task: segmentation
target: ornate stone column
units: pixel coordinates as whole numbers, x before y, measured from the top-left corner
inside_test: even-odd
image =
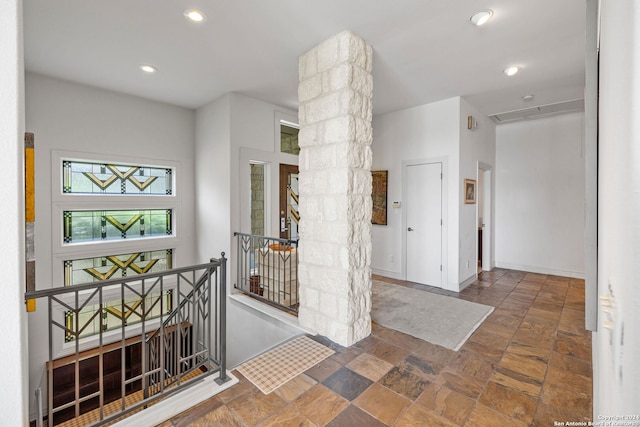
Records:
[[[299,58],[299,144],[301,149],[299,158],[300,224],[299,269],[300,297],[299,322],[344,346],[348,346],[368,336],[371,330],[371,207],[372,79],[372,49],[359,37],[347,30],[329,39]]]

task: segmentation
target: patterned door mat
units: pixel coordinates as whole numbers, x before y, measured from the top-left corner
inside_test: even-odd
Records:
[[[239,366],[235,369],[265,394],[269,394],[285,383],[332,355],[334,351],[306,336],[300,336],[260,355]]]

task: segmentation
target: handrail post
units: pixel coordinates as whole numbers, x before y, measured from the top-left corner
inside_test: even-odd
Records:
[[[219,384],[223,384],[229,380],[226,374],[226,288],[227,284],[226,275],[226,268],[227,260],[223,251],[219,260],[220,264],[219,287],[220,287],[219,292],[220,298],[219,303],[220,305],[219,310],[220,320],[219,318],[220,338],[220,371],[218,379],[214,380]]]

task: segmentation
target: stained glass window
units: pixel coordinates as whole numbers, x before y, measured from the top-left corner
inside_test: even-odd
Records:
[[[61,184],[56,185],[62,192],[62,197],[56,205],[62,219],[62,227],[56,265],[63,267],[63,285],[70,286],[111,279],[134,278],[138,275],[168,270],[173,267],[175,248],[179,248],[174,224],[179,211],[179,199],[175,197],[176,162],[168,162],[172,166],[134,164],[139,160],[124,160],[120,162],[106,162],[102,160],[71,160],[63,153],[56,162],[61,168]],[[65,312],[67,329],[66,342],[122,327],[123,323],[127,326],[168,314],[173,310],[172,291],[154,288],[155,294],[126,296],[125,302],[108,297],[103,303]],[[152,250],[161,241],[165,243],[172,248]],[[163,240],[145,238],[166,236]]]
[[[72,260],[68,260],[64,262],[64,284],[66,286],[116,278],[135,276],[135,275],[167,270],[172,268],[172,264],[173,250],[171,249],[114,255]]]
[[[70,243],[126,239],[135,239],[148,237],[172,235],[172,209],[157,209],[155,210],[129,210],[107,211],[63,211],[64,243]]]
[[[102,310],[100,305],[89,306],[82,309],[78,314],[77,324],[75,312],[71,311],[65,312],[65,320],[68,331],[65,336],[65,341],[70,342],[76,339],[76,335],[69,331],[80,331],[79,338],[90,336],[98,334],[100,330],[107,331],[121,328],[123,319],[126,327],[141,322],[140,314],[146,312],[145,321],[151,320],[170,313],[173,309],[172,290],[163,292],[151,293],[144,299],[145,311],[141,306],[144,300],[133,298],[124,301],[124,308],[120,301],[108,304]]]
[[[145,195],[172,195],[173,184],[172,180],[173,170],[169,168],[129,165],[102,163],[97,163],[63,160],[63,193],[82,194],[109,194],[118,195],[122,194]]]

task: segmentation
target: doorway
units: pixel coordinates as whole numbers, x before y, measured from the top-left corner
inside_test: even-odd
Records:
[[[299,194],[298,183],[299,171],[297,165],[284,164],[280,164],[279,193],[280,238],[294,240],[299,239],[298,229],[300,217],[298,207]]]
[[[492,171],[491,166],[478,162],[478,182],[479,184],[477,192],[478,199],[477,208],[477,217],[478,239],[477,245],[478,257],[478,274],[482,271],[490,271],[492,268],[492,211]]]
[[[405,231],[406,239],[406,280],[431,286],[442,287],[442,188],[443,166],[439,161],[433,163],[411,164],[405,165],[406,189],[406,227]]]

